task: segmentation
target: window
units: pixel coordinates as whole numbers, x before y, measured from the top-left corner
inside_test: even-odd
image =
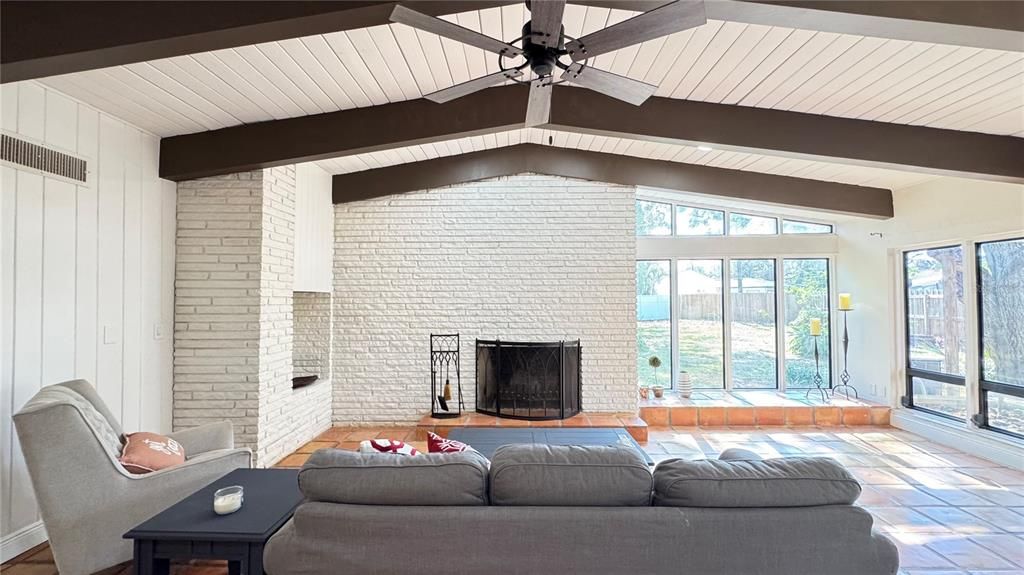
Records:
[[[908,251],[904,255],[905,301],[906,305],[907,405],[958,419],[966,419],[967,403],[965,369],[965,342],[963,276],[963,247],[953,246]]]
[[[977,243],[977,270],[980,349],[980,375],[981,405],[979,423],[997,430],[1024,436],[1024,238],[1009,240]]]
[[[730,337],[733,389],[777,388],[775,265],[775,259],[734,259],[730,261],[731,339]]]
[[[704,260],[681,260],[677,262],[676,273],[678,321],[677,334],[679,370],[688,372],[694,388],[723,388],[725,381],[724,358],[723,291],[723,261],[719,259]]]
[[[723,235],[725,231],[725,215],[723,211],[682,206],[676,206],[676,234],[682,236]]]
[[[672,234],[672,205],[665,203],[637,200],[636,203],[636,234],[639,236],[647,236],[651,235],[660,236]]]
[[[822,387],[830,387],[831,377],[831,363],[829,296],[829,261],[823,258],[817,259],[787,259],[783,261],[785,333],[785,375],[787,388],[801,388],[816,387],[815,377],[820,374]],[[821,326],[821,335],[816,338],[811,335],[811,320],[817,320]],[[814,355],[817,346],[819,360],[816,367]]]
[[[636,265],[637,305],[637,356],[638,384],[645,386],[652,386],[657,384],[667,387],[671,387],[671,356],[672,344],[671,340],[670,261],[638,261]],[[649,362],[654,355],[659,358],[661,365],[657,368],[652,367]]]
[[[782,234],[829,234],[833,233],[833,225],[787,220],[783,220],[782,225]]]
[[[729,235],[773,235],[778,233],[778,222],[776,218],[735,213],[731,213],[729,219]]]

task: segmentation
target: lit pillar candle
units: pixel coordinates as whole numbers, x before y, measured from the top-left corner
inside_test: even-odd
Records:
[[[851,294],[847,293],[839,293],[839,310],[848,311],[853,309],[852,304],[852,299]]]
[[[815,336],[821,336],[821,328],[822,324],[820,319],[815,318],[810,320],[810,335]]]

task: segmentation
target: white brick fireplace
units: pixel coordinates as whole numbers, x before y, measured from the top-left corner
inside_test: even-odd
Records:
[[[474,410],[475,338],[533,341],[582,339],[582,404],[585,411],[632,411],[636,410],[635,341],[635,189],[628,187],[536,175],[522,175],[335,206],[334,326],[334,421],[336,425],[410,423],[429,412],[429,333],[460,333],[462,385],[468,411]]]
[[[227,419],[235,424],[237,443],[253,448],[259,465],[272,464],[331,425],[371,425],[412,423],[429,411],[429,333],[462,334],[462,385],[467,412],[474,409],[475,338],[532,341],[582,340],[582,406],[585,411],[635,411],[635,189],[628,187],[528,174],[439,189],[337,205],[333,211],[333,293],[297,291],[298,262],[307,258],[304,238],[303,201],[296,202],[296,168],[289,166],[179,183],[176,288],[174,426],[178,428]],[[291,377],[320,371],[321,383],[292,390]]]

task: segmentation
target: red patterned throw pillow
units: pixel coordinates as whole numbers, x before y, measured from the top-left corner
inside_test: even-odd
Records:
[[[428,432],[428,453],[451,453],[456,452],[473,451],[472,447],[464,443],[442,437],[432,432]]]
[[[361,441],[358,452],[363,453],[388,453],[400,455],[417,455],[421,452],[402,441],[386,439],[374,439]]]

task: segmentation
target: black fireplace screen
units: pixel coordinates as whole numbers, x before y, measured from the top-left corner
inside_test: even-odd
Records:
[[[537,420],[563,419],[581,412],[580,394],[581,378],[580,341],[543,343],[476,340],[476,410],[481,413],[502,417]]]

